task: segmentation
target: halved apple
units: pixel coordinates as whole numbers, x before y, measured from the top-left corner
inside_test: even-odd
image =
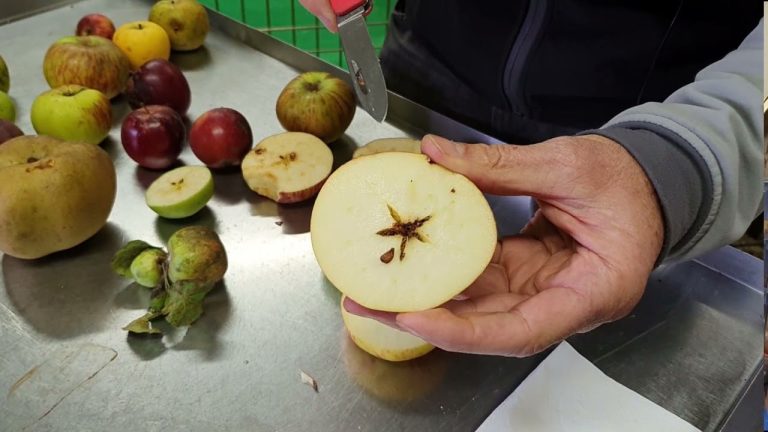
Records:
[[[356,158],[369,155],[386,152],[396,152],[421,153],[421,141],[419,140],[407,138],[384,138],[374,140],[355,150],[353,154],[353,158]]]
[[[346,311],[343,305],[345,296],[341,298],[341,313],[344,324],[351,338],[358,347],[377,358],[390,361],[406,361],[422,356],[433,350],[434,346],[411,334],[388,326],[372,319],[355,315]]]
[[[214,184],[212,174],[206,166],[182,166],[165,173],[154,181],[146,191],[146,204],[160,216],[173,219],[189,217],[201,210],[213,196],[214,190]]]
[[[243,176],[250,189],[279,203],[293,203],[309,199],[315,196],[332,170],[333,156],[327,145],[317,137],[304,132],[287,132],[271,136],[261,141],[246,155],[241,164]]]
[[[396,152],[377,154],[349,161],[328,178],[314,204],[310,225],[312,247],[319,265],[326,276],[339,290],[360,304],[372,309],[396,312],[416,311],[435,307],[449,300],[470,285],[488,265],[495,250],[497,235],[495,221],[487,200],[475,185],[465,177],[430,162],[426,155]]]

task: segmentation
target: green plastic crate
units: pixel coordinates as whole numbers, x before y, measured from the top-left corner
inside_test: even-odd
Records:
[[[327,31],[321,23],[301,6],[298,0],[199,0],[202,4],[225,15],[269,34],[304,51],[314,55],[330,63],[346,69],[346,60],[338,36]],[[373,10],[366,20],[374,47],[380,51],[386,36],[388,20],[397,0],[375,0]]]

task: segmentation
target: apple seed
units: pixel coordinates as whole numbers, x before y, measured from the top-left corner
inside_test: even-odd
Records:
[[[383,263],[387,264],[391,262],[394,256],[394,248],[390,248],[388,251],[381,255],[380,259]]]
[[[256,148],[255,150],[254,148],[254,153],[258,155],[264,154],[265,150],[264,148]]]
[[[417,230],[432,217],[429,215],[423,218],[419,218],[411,222],[403,222],[397,211],[392,206],[387,205],[391,216],[394,221],[391,227],[380,230],[375,234],[382,236],[400,236],[401,238],[399,258],[401,262],[405,256],[405,251],[409,238],[415,238],[423,243],[427,241]],[[390,261],[384,261],[385,257],[389,252],[380,257],[381,260],[388,263]]]

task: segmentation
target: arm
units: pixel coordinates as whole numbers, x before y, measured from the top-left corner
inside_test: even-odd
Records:
[[[652,182],[659,198],[665,222],[665,240],[660,258],[684,259],[699,255],[731,242],[741,236],[749,224],[760,213],[761,179],[763,152],[761,99],[763,83],[763,21],[755,28],[738,49],[701,71],[692,83],[678,90],[662,103],[647,103],[624,111],[611,120],[601,130],[588,132],[602,135],[620,143],[640,164]]]

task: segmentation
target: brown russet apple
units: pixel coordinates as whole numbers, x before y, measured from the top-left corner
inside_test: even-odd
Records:
[[[97,233],[106,223],[114,202],[116,190],[116,175],[112,161],[106,151],[99,147],[88,143],[67,142],[45,136],[19,136],[0,145],[0,251],[8,255],[25,259],[33,259],[76,246]]]
[[[125,87],[130,69],[130,64],[128,59],[120,49],[110,40],[97,36],[66,36],[57,41],[47,50],[43,63],[43,70],[45,78],[52,89],[64,85],[74,84],[97,90],[103,93],[110,99],[121,93]]]
[[[339,139],[350,125],[356,110],[356,105],[353,91],[346,82],[325,72],[305,72],[289,82],[279,95],[276,106],[276,114],[281,125],[288,131],[311,133],[325,142],[330,143]]]

